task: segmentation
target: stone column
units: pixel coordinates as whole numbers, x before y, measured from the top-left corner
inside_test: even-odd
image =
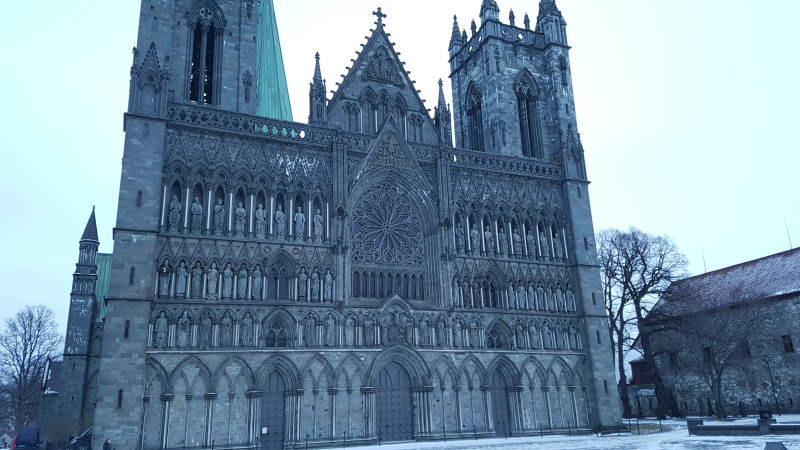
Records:
[[[170,417],[170,413],[171,403],[174,398],[174,394],[164,394],[160,396],[163,407],[162,423],[162,427],[161,448],[167,448],[169,431]]]
[[[332,441],[336,436],[336,417],[337,419],[336,410],[336,397],[340,389],[334,388],[328,389],[330,405],[330,434]]]
[[[187,187],[186,189],[186,193],[184,205],[184,222],[182,234],[187,235],[189,230],[189,225],[188,225],[190,213],[191,205],[192,204],[190,198],[191,192],[191,188]]]
[[[512,435],[516,435],[524,430],[524,426],[522,418],[522,411],[520,403],[520,394],[524,388],[521,387],[508,387],[507,392],[512,421]]]
[[[271,191],[268,193],[269,197],[269,201],[268,205],[266,205],[269,209],[269,220],[268,235],[270,238],[273,237],[274,233],[273,229],[275,220],[274,217],[276,206],[275,204],[276,198],[275,192]]]
[[[552,429],[552,413],[549,394],[549,386],[542,386],[541,389],[543,393],[544,399],[546,416],[547,420],[547,425],[549,429]]]
[[[213,194],[215,186],[209,183],[204,186],[205,191],[208,193],[207,198],[207,203],[205,215],[206,220],[206,224],[205,228],[207,236],[211,235],[211,225],[213,209]]]
[[[168,213],[167,208],[167,195],[168,187],[165,183],[162,187],[163,196],[162,194],[162,206],[160,222],[160,232],[163,233],[166,231],[165,224],[166,217]]]
[[[492,413],[491,400],[491,386],[479,386],[483,394],[484,417],[485,419],[486,431],[494,431],[493,417]]]
[[[568,390],[570,398],[571,410],[574,428],[579,428],[578,419],[578,414],[576,401],[575,394],[576,387],[572,386],[573,387],[568,387]]]
[[[247,191],[250,198],[250,207],[248,211],[248,214],[249,234],[246,235],[251,239],[254,238],[254,223],[256,207],[255,206],[255,201],[257,190],[252,188]]]
[[[233,223],[234,215],[234,208],[235,194],[236,186],[232,185],[227,186],[228,192],[228,207],[229,209],[227,217],[228,220],[227,235],[229,238],[233,237],[234,231]]]
[[[529,427],[533,429],[537,428],[536,407],[535,392],[535,388],[531,385],[529,388],[531,394],[532,404],[531,416],[532,418],[531,423],[531,427]]]
[[[206,402],[205,430],[205,434],[204,445],[207,447],[211,446],[212,439],[214,404],[218,394],[214,393],[207,393],[203,395]]]
[[[564,428],[564,416],[563,412],[562,395],[562,391],[563,387],[557,386],[556,388],[558,400],[559,414],[560,415],[561,427]]]
[[[591,426],[589,411],[588,405],[587,392],[587,388],[588,387],[584,386],[580,389],[582,389],[584,401],[585,412],[586,422],[586,426],[589,427]]]
[[[285,211],[288,228],[285,229],[285,238],[287,242],[291,242],[290,237],[293,237],[294,223],[294,203],[293,192],[288,192],[287,196],[289,200],[289,206],[288,211]]]
[[[521,230],[521,234],[523,245],[523,255],[524,259],[528,259],[529,257],[529,252],[527,240],[527,232],[526,228],[528,227],[526,225],[523,221],[518,228]]]
[[[362,387],[361,392],[363,396],[364,406],[364,420],[365,438],[376,437],[376,432],[375,428],[376,424],[375,409],[375,405],[376,389],[371,387]]]

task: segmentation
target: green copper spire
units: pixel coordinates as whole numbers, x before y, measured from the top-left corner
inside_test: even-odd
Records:
[[[292,113],[277,24],[273,0],[262,0],[260,4],[258,42],[258,73],[257,84],[258,102],[257,115],[264,117],[289,121],[293,121]]]

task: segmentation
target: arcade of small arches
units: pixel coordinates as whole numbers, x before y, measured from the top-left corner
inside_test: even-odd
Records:
[[[232,349],[309,348],[356,348],[361,349],[390,347],[398,344],[417,349],[496,349],[539,352],[581,352],[584,346],[581,328],[575,320],[562,317],[517,317],[507,321],[499,317],[487,323],[480,317],[470,314],[446,315],[442,313],[413,312],[402,308],[393,307],[383,311],[363,310],[347,310],[343,312],[331,310],[297,311],[296,315],[282,308],[267,313],[251,308],[236,311],[230,308],[176,309],[159,307],[152,310],[147,347],[159,349],[181,348],[199,351]]]
[[[529,357],[516,363],[501,355],[482,360],[479,355],[467,354],[456,363],[444,357],[429,361],[416,351],[394,346],[383,351],[368,363],[352,354],[331,361],[325,354],[308,355],[298,364],[280,354],[260,359],[232,356],[214,368],[194,355],[181,361],[173,361],[157,356],[148,357],[146,368],[146,389],[142,399],[144,406],[143,449],[210,446],[223,447],[277,442],[282,445],[335,442],[341,443],[343,439],[354,445],[397,440],[396,435],[380,427],[389,411],[399,401],[408,405],[413,417],[398,425],[414,439],[438,439],[449,437],[523,436],[592,426],[587,388],[583,384],[582,359],[573,367],[560,357],[547,358]],[[399,388],[385,385],[383,371],[395,367],[409,382]],[[387,389],[396,391],[394,400],[380,394]],[[260,431],[269,425],[268,436]]]
[[[571,284],[544,280],[521,279],[517,280],[512,279],[504,280],[490,270],[489,274],[476,276],[464,275],[457,275],[453,280],[453,291],[452,306],[459,308],[473,309],[494,308],[510,310],[558,313],[577,313],[577,301]]]
[[[371,135],[375,135],[378,131],[378,127],[386,121],[392,115],[407,142],[425,143],[426,117],[430,120],[427,113],[409,111],[407,103],[401,93],[390,94],[385,90],[376,93],[372,88],[366,87],[362,92],[358,100],[343,102],[341,107],[344,115],[343,123],[347,125],[346,131]]]

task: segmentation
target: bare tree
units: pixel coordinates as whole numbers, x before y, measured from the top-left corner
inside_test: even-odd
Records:
[[[652,235],[632,227],[626,231],[611,229],[601,231],[598,239],[606,306],[612,326],[615,352],[620,372],[620,394],[626,414],[630,417],[630,410],[624,366],[624,356],[630,345],[634,326],[643,351],[646,363],[654,378],[659,418],[666,418],[665,405],[672,405],[671,411],[676,411],[673,396],[665,386],[657,370],[650,340],[652,333],[662,330],[641,326],[657,300],[673,282],[686,276],[687,260],[670,237]]]
[[[63,338],[58,334],[53,311],[44,306],[26,306],[12,318],[6,320],[6,326],[0,337],[0,396],[6,396],[8,401],[9,418],[15,429],[36,424],[39,399],[42,392],[42,381],[47,360],[56,358],[63,349]]]

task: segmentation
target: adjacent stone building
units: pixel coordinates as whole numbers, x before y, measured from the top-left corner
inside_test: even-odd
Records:
[[[533,27],[526,13],[523,27],[501,21],[498,4],[484,0],[470,36],[455,23],[449,47],[454,104],[452,114],[440,84],[439,98],[432,118],[387,33],[381,8],[374,29],[330,99],[318,56],[309,94],[309,124],[256,116],[257,111],[284,111],[258,103],[272,100],[259,97],[275,70],[263,61],[277,61],[273,50],[257,49],[265,28],[275,31],[270,0],[142,1],[137,49],[134,53],[113,256],[96,392],[88,372],[73,375],[85,386],[75,397],[94,408],[94,447],[110,438],[118,450],[200,447],[277,449],[466,437],[517,436],[616,425],[619,414],[596,252],[583,150],[577,130],[564,17],[552,0],[543,0]],[[72,322],[69,333],[88,332],[92,321]],[[75,353],[87,358],[89,340],[81,340],[83,347]],[[368,13],[353,11],[356,22]]]

